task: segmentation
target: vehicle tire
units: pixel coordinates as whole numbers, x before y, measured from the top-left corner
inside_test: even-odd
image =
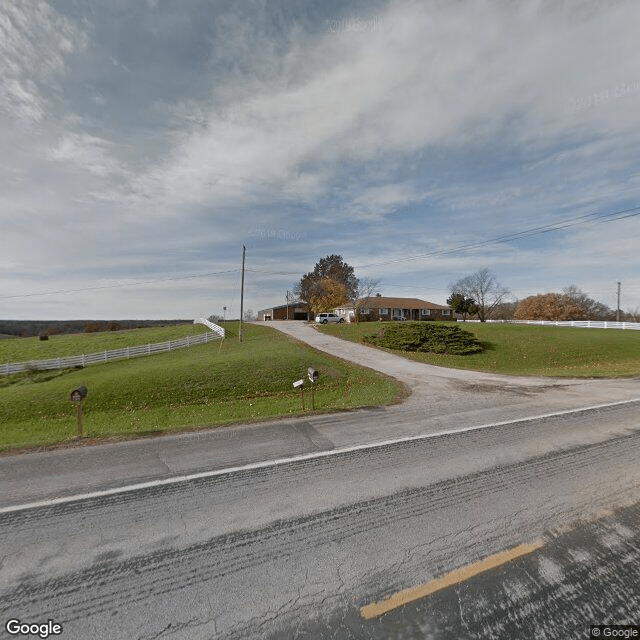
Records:
[[[326,319],[325,319],[321,321],[321,324],[327,324],[328,320]]]
[[[341,319],[337,322],[342,323],[346,322],[345,321],[344,318],[339,318]]]

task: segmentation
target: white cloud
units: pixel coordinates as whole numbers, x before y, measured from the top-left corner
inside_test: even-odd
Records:
[[[188,272],[198,251],[219,257],[232,252],[256,229],[266,229],[274,241],[249,237],[265,265],[275,253],[288,270],[312,268],[314,259],[336,251],[353,263],[364,264],[441,250],[590,212],[625,207],[638,195],[640,56],[635,30],[640,10],[634,3],[483,2],[425,3],[394,0],[363,14],[342,6],[340,16],[319,18],[322,28],[314,30],[295,9],[229,7],[213,11],[208,25],[185,3],[177,16],[167,4],[150,0],[140,8],[140,25],[116,23],[117,14],[104,12],[100,22],[90,23],[100,4],[83,11],[73,5],[19,2],[0,5],[0,142],[12,152],[0,162],[3,270],[15,274],[7,286],[20,291],[26,273],[48,270],[52,289],[61,286],[54,273],[75,266],[91,279],[100,267],[116,279],[142,270]],[[595,280],[589,261],[613,278],[616,266],[607,249],[618,244],[628,268],[621,278],[637,275],[631,247],[638,236],[634,225],[622,222],[539,239],[519,249],[490,246],[468,253],[393,263],[380,269],[395,280],[434,277],[446,283],[481,265],[505,270],[524,288],[552,278],[554,270]],[[275,277],[259,294],[268,297],[291,284]]]
[[[47,99],[41,90],[40,86],[54,81],[65,69],[65,57],[87,45],[86,35],[69,20],[54,10],[45,1],[34,2],[19,1],[3,3],[0,7],[0,110],[20,120],[40,122],[47,112]]]
[[[85,169],[91,173],[104,177],[116,172],[120,171],[118,164],[110,154],[111,143],[107,140],[86,134],[66,132],[56,146],[50,150],[49,156],[51,160],[62,162],[71,162]]]

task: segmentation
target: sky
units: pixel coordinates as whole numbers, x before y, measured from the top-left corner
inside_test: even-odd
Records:
[[[244,309],[258,310],[285,303],[287,291],[324,256],[339,253],[360,278],[378,280],[381,295],[420,298],[444,304],[454,281],[488,267],[515,300],[573,285],[614,309],[620,281],[622,310],[640,309],[640,44],[640,4],[634,1],[480,0],[321,2],[165,0],[0,0],[0,301],[0,319],[112,319],[193,318],[212,315],[239,316],[242,250],[246,246]]]

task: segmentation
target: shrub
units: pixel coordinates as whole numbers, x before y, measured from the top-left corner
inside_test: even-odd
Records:
[[[483,348],[479,340],[470,332],[462,329],[456,325],[448,325],[430,324],[419,322],[411,322],[388,325],[382,328],[374,335],[363,336],[364,341],[374,345],[396,350],[406,351],[429,352],[438,354],[465,355],[481,352]]]

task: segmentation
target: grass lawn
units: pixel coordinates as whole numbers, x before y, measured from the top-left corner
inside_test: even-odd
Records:
[[[299,392],[293,389],[292,382],[306,376],[308,366],[314,366],[320,373],[315,395],[316,412],[394,403],[404,394],[404,388],[393,379],[322,354],[268,327],[245,325],[242,344],[237,340],[237,323],[227,330],[226,340],[135,359],[91,365],[83,369],[34,373],[30,372],[0,377],[0,450],[49,445],[71,441],[76,435],[75,409],[69,399],[70,392],[82,384],[89,389],[83,405],[84,436],[91,439],[127,437],[303,414]],[[137,345],[175,338],[176,327],[143,329],[122,333],[135,335]],[[75,335],[75,346],[94,345],[98,334]],[[16,351],[17,361],[29,359],[24,352]],[[27,343],[37,340],[30,338],[10,341]],[[184,325],[197,334],[198,325]],[[305,392],[305,405],[310,407],[310,399]],[[111,334],[102,334],[103,339],[112,339]]]
[[[586,378],[603,377],[631,377],[640,375],[640,332],[629,330],[599,329],[587,329],[525,325],[462,323],[458,325],[472,333],[482,342],[485,349],[482,353],[461,356],[424,353],[398,352],[405,357],[430,364],[449,367],[515,375]],[[376,333],[385,323],[360,323],[356,325],[323,325],[321,331],[349,340],[360,342],[363,335]]]
[[[153,327],[119,331],[54,335],[50,336],[48,340],[42,341],[37,336],[25,338],[9,338],[0,340],[0,364],[73,356],[142,345],[180,339],[190,335],[196,335],[211,331],[204,325],[191,323],[164,327]]]

